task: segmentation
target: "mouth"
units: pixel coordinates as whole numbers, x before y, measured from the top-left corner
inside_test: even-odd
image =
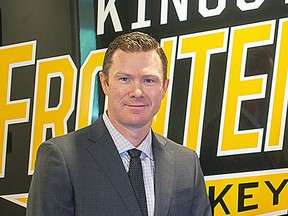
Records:
[[[141,108],[146,107],[149,105],[141,104],[126,104],[127,107],[134,108]]]

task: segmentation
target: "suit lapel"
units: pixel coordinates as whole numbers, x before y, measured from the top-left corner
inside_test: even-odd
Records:
[[[129,178],[123,165],[122,161],[115,145],[108,131],[104,125],[104,123],[100,117],[92,126],[88,138],[89,139],[96,142],[90,146],[88,150],[92,155],[112,184],[118,192],[119,196],[120,196],[131,215],[142,215],[139,207],[131,185]]]
[[[155,215],[168,215],[169,208],[171,203],[174,179],[175,166],[174,159],[174,155],[172,151],[165,149],[166,141],[158,136],[153,136],[153,147],[155,162]]]

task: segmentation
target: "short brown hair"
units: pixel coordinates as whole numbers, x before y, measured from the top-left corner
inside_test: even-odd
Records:
[[[162,48],[156,39],[145,33],[139,32],[133,32],[125,34],[119,36],[112,41],[109,45],[106,51],[103,64],[103,71],[108,81],[109,68],[110,69],[112,63],[112,59],[113,55],[117,49],[120,49],[125,52],[139,52],[143,51],[146,52],[154,50],[157,52],[160,58],[162,63],[163,76],[163,80],[164,82],[167,78],[167,58]]]

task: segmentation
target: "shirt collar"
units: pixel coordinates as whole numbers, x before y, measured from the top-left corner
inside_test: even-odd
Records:
[[[133,144],[122,135],[113,125],[108,116],[106,112],[105,111],[102,117],[105,124],[110,134],[119,153],[120,154],[125,153],[129,150],[135,148]],[[142,142],[137,148],[139,150],[140,150],[148,157],[152,160],[153,160],[152,143],[152,134],[151,129],[145,138]]]

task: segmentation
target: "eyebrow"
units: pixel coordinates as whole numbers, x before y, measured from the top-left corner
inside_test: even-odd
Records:
[[[129,73],[125,72],[118,71],[120,72],[115,72],[114,75],[115,77],[119,77],[123,76],[132,77],[133,75]]]
[[[129,78],[134,77],[134,73],[130,73],[125,71],[118,70],[120,71],[116,71],[114,74],[114,77],[118,78],[124,76]],[[161,75],[157,75],[156,73],[156,76],[153,72],[152,74],[148,73],[147,74],[143,74],[142,73],[141,78],[148,79],[146,78],[156,79],[160,81],[162,80],[162,79]]]
[[[143,75],[143,78],[146,78],[159,79],[160,81],[161,77],[151,74],[147,74],[149,75]]]

